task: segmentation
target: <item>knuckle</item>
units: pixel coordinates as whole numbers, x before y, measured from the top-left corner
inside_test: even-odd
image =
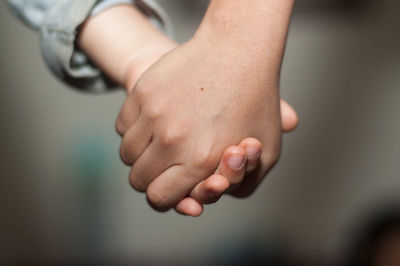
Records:
[[[160,141],[161,145],[166,146],[172,146],[177,144],[183,140],[184,139],[184,135],[183,130],[182,130],[178,127],[177,127],[170,126],[165,129],[160,136]]]
[[[147,191],[147,199],[149,203],[155,210],[160,211],[165,211],[169,209],[170,208],[167,201],[166,197],[161,193],[157,190],[151,189],[151,186]]]
[[[208,204],[214,203],[215,202],[219,200],[219,199],[222,195],[222,193],[218,191],[215,191],[214,186],[213,188],[212,184],[207,184],[204,188],[206,195],[207,195],[206,199],[203,199],[203,203]]]
[[[121,143],[119,152],[121,160],[126,164],[129,165],[131,165],[131,163],[129,159],[128,148],[127,150],[126,146],[127,148],[126,141],[127,140],[123,139],[122,143]]]
[[[140,99],[142,99],[147,95],[148,91],[147,87],[144,81],[143,80],[139,80],[136,85],[132,91],[132,95],[133,94],[135,98]]]
[[[197,154],[194,164],[194,166],[198,169],[200,169],[206,171],[215,170],[218,164],[218,160],[219,158],[217,154],[213,152],[212,151],[211,149],[207,149],[207,150],[201,152]]]
[[[121,136],[123,136],[126,131],[124,124],[121,117],[118,117],[118,118],[115,124],[115,129],[117,133]]]
[[[124,115],[126,112],[126,111],[128,100],[126,100],[119,112],[116,120],[115,127],[116,130],[118,134],[122,136],[126,131],[127,129],[124,120]]]
[[[144,113],[147,119],[151,121],[154,121],[160,118],[164,112],[160,105],[156,104],[148,104],[148,106],[144,111]]]
[[[147,187],[146,187],[138,176],[136,176],[132,171],[129,178],[129,182],[132,188],[137,191],[140,192],[146,192]]]

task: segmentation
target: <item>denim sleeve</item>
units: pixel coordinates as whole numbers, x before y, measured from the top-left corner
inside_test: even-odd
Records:
[[[72,87],[82,91],[95,92],[103,92],[118,87],[110,80],[94,65],[90,61],[86,56],[76,45],[76,37],[78,28],[87,18],[100,12],[116,4],[127,3],[135,4],[149,19],[154,25],[172,36],[172,29],[171,24],[166,14],[155,1],[151,0],[40,0],[7,0],[7,2],[16,15],[29,26],[38,31],[40,35],[40,47],[45,62],[52,72],[60,79]]]

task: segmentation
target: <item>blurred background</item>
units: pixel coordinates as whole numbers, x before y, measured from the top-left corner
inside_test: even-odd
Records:
[[[399,174],[400,156],[400,21],[399,16],[400,2],[395,0],[303,0],[296,3],[282,74],[281,93],[297,110],[301,118],[298,130],[285,136],[281,160],[254,195],[250,199],[240,200],[226,196],[217,204],[208,206],[202,216],[196,219],[180,216],[173,212],[158,214],[148,206],[144,196],[131,189],[128,183],[128,168],[120,162],[118,152],[120,140],[114,130],[114,122],[125,96],[122,91],[99,95],[82,94],[66,87],[52,76],[42,61],[38,45],[38,36],[15,18],[2,1],[0,5],[0,96],[1,142],[0,227],[0,265],[287,265],[399,265],[400,229],[400,178]],[[207,5],[208,0],[159,0],[175,23],[177,40],[183,42],[191,36],[199,23]],[[375,261],[379,264],[369,264],[365,261]]]

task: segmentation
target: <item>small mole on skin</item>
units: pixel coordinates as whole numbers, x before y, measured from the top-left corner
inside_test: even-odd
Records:
[[[204,88],[199,89],[202,91],[204,91]]]

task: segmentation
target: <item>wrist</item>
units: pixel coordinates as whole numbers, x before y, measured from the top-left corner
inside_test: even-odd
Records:
[[[263,1],[255,0],[241,1],[219,0],[211,0],[208,9],[204,18],[193,38],[204,43],[210,44],[215,48],[237,54],[240,59],[251,58],[252,62],[259,60],[267,60],[279,69],[283,57],[291,14],[294,2],[294,0],[267,0]]]
[[[153,47],[149,47],[143,50],[138,54],[132,55],[134,56],[127,57],[127,61],[125,69],[123,70],[124,74],[124,87],[128,95],[132,90],[137,82],[145,71],[159,59],[165,54],[177,47],[176,43],[172,41],[166,42]]]
[[[77,43],[81,49],[91,60],[96,65],[102,70],[102,72],[116,83],[127,88],[132,88],[132,82],[128,84],[128,80],[134,80],[133,75],[140,76],[146,64],[148,65],[153,62],[176,45],[171,39],[152,25],[148,19],[134,5],[116,5],[86,20],[79,30],[77,39]]]

